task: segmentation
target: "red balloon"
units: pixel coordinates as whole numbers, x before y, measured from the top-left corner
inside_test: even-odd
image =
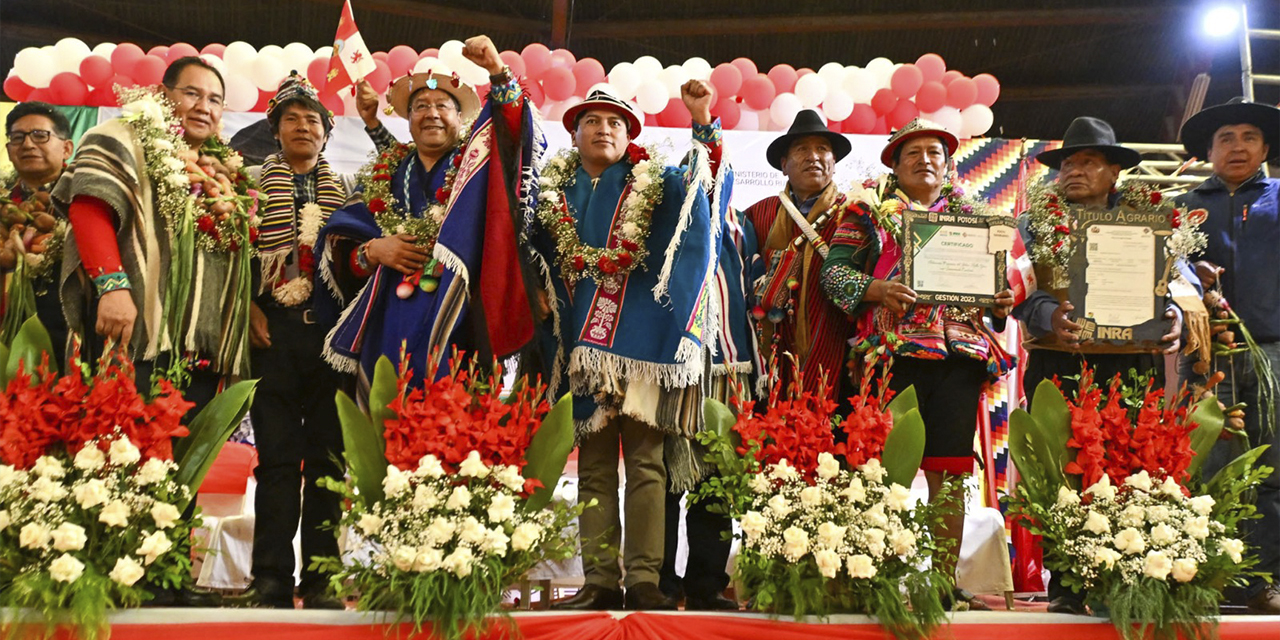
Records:
[[[534,105],[540,108],[543,106],[547,99],[542,86],[537,82],[528,82],[527,85],[523,85],[523,87],[528,94],[530,99]]]
[[[643,127],[652,127],[659,126],[658,123],[656,114],[644,113],[644,120]]]
[[[945,86],[949,85],[950,83],[959,78],[964,77],[963,73],[956,70],[947,70],[944,74],[940,81]]]
[[[113,50],[110,58],[114,70],[116,74],[131,75],[134,65],[145,55],[139,46],[133,43],[121,43]]]
[[[895,95],[903,99],[910,99],[917,93],[924,81],[923,74],[915,65],[907,63],[895,70],[891,77],[890,86]]]
[[[796,71],[797,80],[807,75],[811,75],[815,73],[815,71],[809,68],[801,68]]]
[[[966,78],[959,78],[946,87],[947,95],[947,104],[958,109],[963,109],[973,104],[977,97],[978,91],[976,83],[972,79]]]
[[[169,47],[166,57],[166,61],[170,63],[180,58],[190,56],[196,56],[200,53],[192,44],[181,42]]]
[[[558,49],[551,52],[552,67],[571,68],[577,60],[573,53],[566,49]]]
[[[86,105],[94,107],[109,107],[118,106],[117,99],[114,92],[110,86],[100,86],[90,91],[86,100]]]
[[[680,98],[673,98],[669,100],[668,104],[657,116],[658,126],[674,128],[686,128],[691,126],[691,116]]]
[[[170,47],[165,45],[156,45],[147,51],[145,55],[153,55],[167,61],[169,51]]]
[[[793,91],[798,77],[796,70],[788,64],[779,64],[772,67],[768,73],[768,77],[772,83],[775,89],[775,93],[784,93]]]
[[[880,88],[874,95],[871,101],[871,105],[877,114],[882,116],[892,111],[899,101],[899,97],[891,89],[885,88]]]
[[[910,100],[904,99],[899,101],[892,111],[885,118],[886,122],[892,129],[896,130],[903,127],[919,115],[919,110],[916,105]]]
[[[337,93],[328,94],[320,92],[320,103],[335,115],[342,115],[344,108],[344,104],[341,95]]]
[[[890,133],[890,130],[885,118],[881,116],[878,117],[874,126],[872,129],[871,133],[875,135],[886,135]]]
[[[741,120],[741,107],[735,100],[729,99],[721,99],[711,110],[712,116],[720,118],[722,129],[735,129]]]
[[[367,79],[374,91],[381,94],[385,92],[390,83],[392,76],[388,63],[382,60],[375,60],[375,70],[368,75]]]
[[[85,104],[88,93],[88,86],[77,74],[70,72],[62,72],[55,75],[50,81],[49,88],[51,96],[56,104],[76,106],[81,106]]]
[[[216,43],[210,43],[203,47],[200,51],[201,54],[210,54],[222,58],[224,54],[226,46],[224,44]]]
[[[740,71],[740,72],[744,82],[748,79],[755,76],[759,72],[755,62],[748,58],[737,58],[730,63]]]
[[[327,74],[329,66],[329,59],[323,58],[314,58],[308,65],[306,72],[307,77],[319,92],[327,85]]]
[[[419,60],[426,57],[432,57],[439,58],[439,48],[430,48],[423,51],[419,57]]]
[[[21,102],[26,101],[33,90],[33,88],[24,82],[15,74],[7,77],[3,84],[3,89],[6,96],[16,102]]]
[[[571,69],[575,80],[575,94],[584,95],[592,86],[606,81],[607,77],[602,64],[594,58],[584,58],[575,62]]]
[[[100,87],[109,82],[113,74],[113,69],[109,60],[103,56],[97,55],[89,55],[82,60],[79,67],[79,73],[81,78],[89,85],[95,87]]]
[[[167,65],[163,59],[154,55],[146,55],[135,63],[134,67],[129,74],[132,77],[141,85],[154,85],[160,83]]]
[[[844,131],[848,133],[863,134],[867,134],[872,131],[876,123],[877,114],[872,106],[862,103],[854,104],[853,110],[848,118],[844,122]]]
[[[743,82],[740,91],[740,95],[749,107],[755,110],[769,109],[776,94],[773,82],[766,75],[758,73],[754,76],[749,77]]]
[[[989,107],[998,99],[1000,91],[1000,87],[999,83],[995,77],[986,73],[973,77],[977,90],[976,102]]]
[[[946,66],[945,62],[941,56],[935,53],[929,53],[921,56],[916,62],[916,66],[922,71],[925,82],[940,82],[946,70]]]
[[[398,78],[411,72],[413,67],[419,58],[416,50],[406,45],[397,45],[388,52],[386,60],[392,78]]]
[[[947,89],[939,81],[930,81],[924,83],[917,94],[915,100],[916,105],[922,113],[931,113],[945,106],[947,94]]]
[[[552,66],[552,60],[551,53],[548,48],[540,43],[531,43],[522,50],[521,55],[524,60],[527,75],[534,78],[540,77],[546,70]]]
[[[133,78],[127,75],[118,73],[112,77],[108,86],[114,89],[114,87],[119,86],[123,88],[129,88],[137,86],[138,84]]]
[[[743,76],[741,71],[737,67],[730,63],[721,63],[711,72],[710,81],[715,88],[718,94],[722,96],[729,96],[737,94],[743,83]]]
[[[43,88],[36,88],[31,91],[28,96],[28,101],[53,102],[52,97],[48,86]]]
[[[541,80],[546,97],[554,102],[563,101],[573,96],[576,82],[571,69],[563,67],[553,67],[544,73]]]
[[[275,96],[275,91],[265,91],[259,90],[259,97],[255,105],[250,110],[254,112],[265,112],[269,101]]]
[[[505,64],[510,68],[511,72],[515,76],[525,76],[526,70],[524,61],[520,54],[513,51],[507,50],[500,53],[500,57]]]
[[[389,53],[382,51],[372,52],[372,57],[375,61],[379,61],[386,62]]]

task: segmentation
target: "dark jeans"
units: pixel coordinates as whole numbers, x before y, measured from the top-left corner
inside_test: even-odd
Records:
[[[321,325],[305,324],[300,311],[273,307],[265,307],[272,346],[251,351],[253,371],[260,376],[251,413],[258,453],[255,527],[252,572],[255,577],[292,585],[295,559],[292,541],[300,521],[303,564],[301,588],[304,593],[324,590],[328,578],[306,568],[313,556],[338,556],[337,531],[320,528],[326,521],[336,525],[340,515],[340,496],[315,484],[322,477],[341,479],[343,442],[334,398],[343,377],[320,358],[326,331]]]
[[[680,511],[681,494],[667,491],[665,501],[666,520],[665,525],[664,559],[660,572],[659,588],[667,595],[678,595],[682,589],[687,597],[709,599],[721,594],[729,584],[729,578],[725,570],[732,544],[731,540],[724,539],[723,534],[731,530],[731,520],[726,515],[709,512],[705,501],[688,505],[685,522],[688,553],[686,566],[683,578],[678,575],[676,569],[676,558],[679,539]]]

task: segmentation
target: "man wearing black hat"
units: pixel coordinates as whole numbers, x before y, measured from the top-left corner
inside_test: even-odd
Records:
[[[1028,355],[1022,381],[1029,407],[1039,382],[1057,377],[1064,394],[1070,398],[1077,390],[1077,379],[1085,363],[1094,370],[1094,380],[1105,381],[1133,370],[1150,373],[1156,381],[1163,381],[1163,357],[1139,346],[1128,347],[1079,340],[1080,325],[1072,320],[1073,305],[1067,300],[1069,280],[1062,251],[1070,251],[1073,239],[1062,230],[1075,226],[1068,205],[1094,209],[1109,209],[1136,198],[1128,188],[1115,189],[1120,173],[1141,163],[1141,153],[1116,143],[1114,132],[1108,122],[1092,117],[1077,117],[1068,128],[1060,148],[1042,152],[1035,160],[1058,171],[1056,182],[1028,195],[1029,209],[1019,216],[1019,227],[1035,270],[1038,289],[1014,309],[1013,315],[1023,323],[1032,340],[1027,343]],[[1084,597],[1061,585],[1060,576],[1055,573],[1049,586],[1050,612],[1085,614]],[[1181,331],[1181,315],[1171,306],[1165,316],[1172,321],[1170,331],[1161,337],[1162,343],[1171,345],[1165,353],[1176,351]]]
[[[251,308],[250,333],[253,370],[260,378],[251,412],[257,455],[252,586],[243,598],[251,605],[290,609],[294,607],[294,553],[292,541],[301,519],[302,558],[338,555],[336,532],[320,528],[327,521],[336,522],[340,511],[340,496],[317,485],[319,478],[342,478],[338,459],[344,447],[334,397],[343,377],[322,361],[321,352],[328,328],[317,323],[310,307],[315,273],[315,238],[331,213],[343,205],[352,186],[332,169],[322,153],[333,127],[333,119],[306,78],[295,72],[282,82],[275,97],[268,103],[267,120],[280,151],[267,157],[260,169],[260,189],[267,196],[255,244],[261,265],[259,292]],[[325,593],[329,577],[307,569],[304,561],[300,591],[304,608],[341,609],[343,603]]]
[[[843,135],[829,130],[814,110],[800,110],[789,130],[770,144],[765,154],[769,164],[784,173],[788,182],[778,195],[766,198],[749,207],[745,213],[756,230],[759,251],[768,269],[755,290],[759,305],[752,312],[759,318],[761,338],[760,349],[764,355],[790,353],[797,358],[797,370],[777,365],[777,379],[771,382],[789,387],[797,374],[802,374],[805,391],[818,392],[825,377],[832,401],[848,396],[840,391],[846,344],[852,328],[851,319],[822,293],[819,274],[827,249],[846,211],[847,196],[838,190],[833,180],[835,165],[851,152],[851,143]]]
[[[1213,176],[1177,199],[1189,209],[1204,208],[1209,213],[1201,228],[1208,236],[1208,245],[1195,266],[1205,288],[1220,285],[1223,293],[1269,359],[1272,370],[1280,370],[1280,262],[1276,252],[1280,242],[1280,180],[1266,177],[1261,165],[1280,157],[1280,109],[1239,99],[1203,110],[1185,123],[1180,136],[1188,153],[1213,164]],[[1237,599],[1253,613],[1280,614],[1280,505],[1280,474],[1273,473],[1259,485],[1255,504],[1261,519],[1242,522],[1246,541],[1255,549],[1259,562],[1255,569],[1271,577],[1269,582],[1257,576]],[[1280,444],[1274,419],[1262,420],[1264,414],[1276,411],[1275,407],[1260,406],[1260,382],[1248,352],[1230,360],[1219,359],[1212,368],[1233,371],[1216,391],[1224,404],[1246,403],[1245,428],[1251,447],[1270,445],[1256,464],[1280,469]],[[1205,467],[1205,478],[1240,453],[1243,443],[1223,440],[1214,448]]]

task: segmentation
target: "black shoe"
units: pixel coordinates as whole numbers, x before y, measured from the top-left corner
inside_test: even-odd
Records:
[[[704,597],[688,596],[685,601],[685,611],[735,611],[739,610],[739,606],[737,602],[720,594],[714,594],[709,597]]]
[[[292,584],[272,578],[255,578],[249,588],[240,595],[225,599],[227,604],[234,607],[257,608],[295,609]]]
[[[210,591],[188,587],[182,587],[174,589],[148,585],[145,589],[152,597],[142,603],[142,607],[216,608],[222,606],[222,597],[218,594]]]
[[[1274,585],[1270,585],[1262,591],[1250,598],[1245,603],[1250,614],[1261,615],[1280,615],[1280,588]]]
[[[963,589],[955,587],[949,596],[944,596],[944,603],[948,611],[991,611],[990,607],[983,601],[973,594]]]
[[[345,604],[342,600],[323,591],[316,591],[306,593],[301,597],[303,609],[326,610],[346,610]]]
[[[676,602],[662,593],[655,583],[641,583],[626,589],[624,608],[628,610],[676,610]]]
[[[1051,600],[1047,608],[1048,613],[1056,613],[1078,615],[1087,615],[1087,610],[1083,601],[1076,597],[1064,595]]]
[[[551,608],[555,610],[577,610],[581,611],[594,610],[617,610],[623,608],[624,600],[622,590],[610,589],[590,584],[585,586],[571,598],[554,603]]]

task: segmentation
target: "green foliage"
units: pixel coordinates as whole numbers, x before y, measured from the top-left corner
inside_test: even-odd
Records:
[[[383,500],[382,481],[386,474],[387,460],[385,454],[385,445],[380,428],[375,428],[368,415],[359,409],[355,402],[342,391],[337,391],[335,399],[342,428],[345,458],[349,472],[358,490],[353,498],[368,506]]]
[[[900,415],[895,413],[892,429],[885,440],[882,456],[882,463],[888,473],[887,482],[909,487],[918,471],[923,457],[925,442],[925,425],[918,409],[913,406]],[[910,396],[914,400],[914,392]]]
[[[1188,416],[1189,420],[1194,421],[1197,425],[1190,435],[1190,445],[1195,454],[1188,468],[1188,472],[1192,478],[1198,477],[1207,459],[1209,452],[1218,440],[1225,425],[1226,417],[1223,412],[1216,397],[1207,397],[1191,407]]]
[[[194,495],[226,441],[240,424],[252,403],[257,380],[245,380],[232,385],[216,396],[188,425],[189,435],[176,441],[174,448],[174,457],[180,468],[176,480],[189,488]],[[184,502],[178,505],[180,509],[186,506]]]
[[[567,460],[573,448],[574,434],[572,395],[566,393],[545,416],[530,443],[525,455],[526,463],[523,474],[526,478],[535,479],[543,484],[524,501],[524,508],[533,510],[542,509],[551,501]]]
[[[369,408],[368,415],[370,423],[376,427],[374,431],[378,442],[378,451],[385,451],[384,432],[383,427],[387,420],[393,419],[396,414],[388,407],[398,394],[398,376],[396,368],[385,354],[379,358],[375,364],[375,371],[368,398]]]
[[[26,361],[25,370],[30,373],[35,371],[44,358],[46,354],[53,354],[52,342],[48,333],[36,316],[32,316],[24,322],[9,347],[4,369],[4,378],[6,382],[15,376],[21,362]],[[59,363],[50,361],[48,365],[51,372],[59,372]]]

